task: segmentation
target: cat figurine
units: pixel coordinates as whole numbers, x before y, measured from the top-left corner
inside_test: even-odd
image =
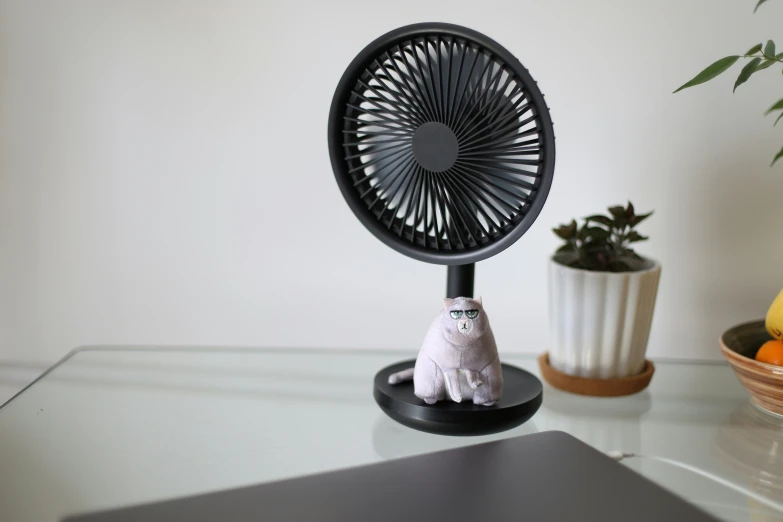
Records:
[[[480,296],[476,299],[460,297],[444,300],[444,309],[431,325],[425,337],[414,367],[391,375],[387,382],[393,384],[414,379],[414,394],[429,405],[448,398],[458,403],[464,400],[471,400],[478,405],[491,406],[502,397],[503,377],[495,340]]]

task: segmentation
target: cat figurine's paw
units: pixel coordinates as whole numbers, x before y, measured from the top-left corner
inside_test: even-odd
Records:
[[[444,371],[445,386],[447,392],[451,400],[457,403],[461,402],[463,398],[460,382],[460,371],[455,369]]]
[[[468,370],[467,373],[468,384],[471,389],[476,389],[483,384],[479,376],[479,372]]]

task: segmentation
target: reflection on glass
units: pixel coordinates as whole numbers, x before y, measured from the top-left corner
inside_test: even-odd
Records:
[[[415,430],[402,425],[391,419],[384,414],[379,414],[373,427],[372,438],[373,447],[377,455],[383,459],[392,459],[438,451],[511,437],[519,436],[538,432],[536,425],[532,419],[514,429],[496,434],[474,437],[447,436],[427,433]]]
[[[720,462],[741,475],[749,488],[779,503],[783,503],[783,419],[761,410],[749,401],[733,411],[729,417],[721,424],[713,446],[715,456]],[[783,517],[783,513],[774,514],[750,498],[748,502],[749,520],[755,522],[779,521]]]
[[[546,389],[544,403],[536,419],[541,430],[557,430],[564,431],[603,451],[619,450],[639,452],[642,448],[640,421],[652,406],[649,390],[645,390],[632,396],[607,398],[603,397],[587,397],[568,393],[553,389]]]

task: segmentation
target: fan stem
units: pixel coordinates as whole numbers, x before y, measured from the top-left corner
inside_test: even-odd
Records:
[[[449,265],[447,273],[447,291],[446,295],[448,298],[467,297],[473,298],[475,269],[475,263],[461,265]]]

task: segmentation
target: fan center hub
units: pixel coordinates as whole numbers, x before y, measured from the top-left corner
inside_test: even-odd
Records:
[[[432,172],[444,172],[453,166],[458,156],[459,146],[456,135],[448,126],[438,122],[427,122],[420,126],[414,133],[412,146],[414,157],[421,167]]]

